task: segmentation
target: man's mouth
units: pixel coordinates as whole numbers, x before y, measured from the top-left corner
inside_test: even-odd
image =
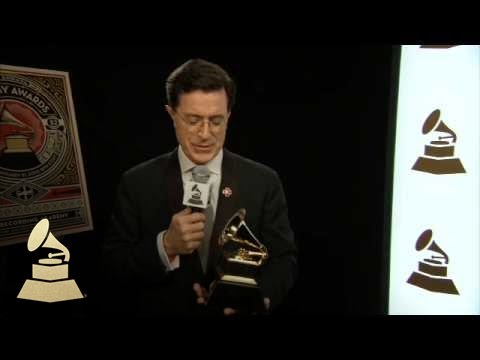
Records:
[[[194,149],[197,151],[204,152],[208,151],[212,149],[212,145],[193,145]]]

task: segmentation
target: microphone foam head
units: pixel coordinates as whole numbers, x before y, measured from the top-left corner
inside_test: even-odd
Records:
[[[193,181],[201,183],[207,183],[209,179],[210,175],[210,172],[207,166],[203,165],[198,165],[200,166],[195,166],[192,171],[192,175]]]

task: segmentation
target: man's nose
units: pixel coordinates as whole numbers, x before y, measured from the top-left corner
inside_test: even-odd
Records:
[[[204,119],[201,125],[200,132],[199,130],[199,134],[202,138],[206,138],[211,135],[209,134],[211,133],[210,122],[208,119]]]

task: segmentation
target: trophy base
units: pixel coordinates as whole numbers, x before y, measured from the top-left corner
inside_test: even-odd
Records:
[[[237,310],[239,314],[244,314],[248,315],[253,314],[261,314],[266,313],[263,297],[259,288],[255,280],[247,278],[233,277],[235,276],[230,277],[227,275],[218,280],[214,281],[211,287],[211,293],[207,305],[209,310],[222,313],[225,308],[231,308]]]

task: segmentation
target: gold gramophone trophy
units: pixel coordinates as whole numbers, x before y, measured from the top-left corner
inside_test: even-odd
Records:
[[[216,278],[213,282],[210,289],[211,293],[208,303],[208,307],[217,307],[221,309],[228,307],[239,310],[240,312],[249,314],[254,313],[264,313],[266,311],[262,294],[258,285],[257,278],[260,268],[268,258],[268,253],[267,249],[254,235],[245,223],[246,209],[239,209],[231,218],[227,223],[219,238],[219,246],[221,250],[221,256],[216,268]]]

